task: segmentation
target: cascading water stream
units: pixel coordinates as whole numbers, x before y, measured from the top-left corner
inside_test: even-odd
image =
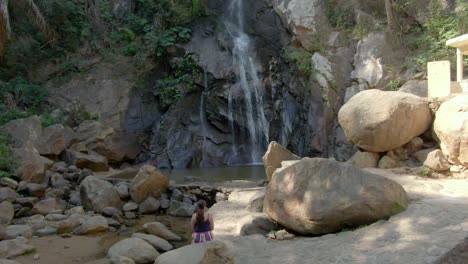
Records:
[[[240,131],[240,137],[235,134],[236,132],[234,125],[236,123],[241,124],[247,134],[250,151],[250,163],[257,163],[261,162],[261,157],[268,143],[269,125],[264,113],[263,100],[263,88],[257,72],[258,70],[254,60],[255,55],[252,47],[250,37],[244,32],[243,9],[243,0],[233,0],[229,6],[228,14],[224,22],[227,32],[233,40],[233,47],[232,52],[234,68],[238,70],[238,78],[243,105],[246,113],[242,113],[242,106],[239,99],[233,96],[233,88],[230,90],[228,106],[231,127],[233,135],[233,144],[237,144],[236,139],[244,139],[243,132],[245,131]],[[232,113],[237,110],[243,114],[237,115]]]
[[[206,111],[206,93],[208,90],[208,76],[206,71],[204,71],[204,85],[203,90],[200,96],[199,116],[200,120],[200,127],[201,131],[200,132],[202,136],[201,149],[201,156],[200,167],[203,167],[206,156],[205,146],[206,144],[206,130],[207,126]]]

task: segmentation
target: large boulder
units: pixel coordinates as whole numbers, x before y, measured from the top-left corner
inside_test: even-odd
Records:
[[[169,208],[167,212],[167,213],[172,216],[187,217],[191,217],[194,212],[195,212],[196,208],[190,203],[181,202],[173,200],[172,201],[171,199]]]
[[[299,160],[300,158],[273,140],[269,145],[267,151],[263,157],[263,161],[267,177],[269,181],[275,170],[281,167],[281,162],[288,160]]]
[[[65,133],[65,128],[61,124],[57,124],[44,129],[36,144],[36,147],[39,153],[39,154],[49,156],[57,156],[64,150],[66,146]]]
[[[41,122],[38,116],[33,116],[28,118],[20,119],[13,120],[1,127],[1,131],[10,136],[12,140],[13,146],[15,148],[19,148],[24,146],[29,143],[35,144],[41,135],[42,131]]]
[[[35,147],[31,143],[27,143],[27,144],[19,148],[13,148],[13,156],[15,159],[16,164],[15,175],[21,179],[27,182],[40,183],[44,180],[44,176],[45,172],[53,163],[52,161],[46,158],[41,156]]]
[[[180,241],[181,237],[175,234],[171,231],[163,224],[159,222],[152,222],[148,223],[145,223],[143,226],[144,231],[149,234],[154,235],[167,240],[174,241]]]
[[[264,206],[264,210],[273,220],[286,227],[299,233],[307,235],[318,235],[336,232],[346,227],[353,226],[367,225],[378,220],[387,218],[406,209],[408,202],[405,190],[396,182],[349,165],[332,160],[318,158],[314,159],[304,158],[299,162],[276,172],[267,188]]]
[[[150,165],[144,165],[138,172],[131,182],[129,188],[130,197],[134,202],[139,203],[146,199],[148,197],[153,197],[158,198],[162,193],[166,192],[169,186],[169,179],[164,175],[156,168]]]
[[[468,167],[468,95],[459,95],[441,104],[436,114],[434,125],[434,136],[437,141],[440,142],[440,147],[443,153],[449,160],[453,164]]]
[[[60,211],[62,212],[66,210],[67,204],[64,200],[62,200],[54,198],[50,198],[42,200],[41,201],[35,204],[31,211],[32,214],[37,214],[46,215],[54,211]]]
[[[444,156],[441,150],[437,149],[424,149],[414,153],[414,156],[425,166],[435,171],[445,171],[449,169],[450,169],[451,165],[447,159]]]
[[[426,80],[411,80],[407,82],[401,87],[400,87],[398,91],[413,94],[420,97],[428,97],[428,81]]]
[[[140,151],[140,145],[138,141],[138,137],[136,135],[128,133],[115,133],[105,138],[102,142],[97,143],[94,148],[96,152],[107,158],[111,162],[120,162],[124,160],[134,160]]]
[[[132,260],[137,264],[145,264],[152,263],[159,255],[158,251],[149,244],[149,243],[142,239],[135,237],[131,237],[118,242],[111,247],[108,251],[108,257],[112,260],[116,259],[120,256],[126,257]]]
[[[67,149],[64,153],[63,158],[64,162],[65,161],[69,164],[74,165],[78,168],[83,169],[83,168],[90,169],[94,171],[106,171],[109,169],[108,160],[103,156],[93,151],[87,151],[88,153],[79,152],[75,150]]]
[[[135,233],[131,236],[134,237],[140,238],[151,244],[155,249],[164,251],[168,251],[173,249],[173,246],[167,241],[166,240],[156,236],[147,234],[139,233]]]
[[[155,264],[202,264],[215,263],[234,264],[234,258],[227,253],[227,247],[223,242],[219,241],[212,241],[210,242],[193,244],[176,249],[163,254],[158,257],[154,263]]]
[[[346,135],[349,142],[355,144],[359,147],[370,152],[383,152],[398,148],[409,142],[415,137],[421,134],[427,130],[431,124],[432,120],[431,112],[425,100],[414,95],[400,92],[390,91],[382,91],[374,89],[361,92],[350,99],[340,110],[338,114],[338,120]]]
[[[96,212],[102,212],[103,209],[107,207],[113,207],[120,208],[122,204],[120,197],[114,187],[111,183],[97,178],[93,176],[87,176],[83,181],[80,186],[80,194],[82,205],[88,210],[92,210]]]
[[[78,142],[82,142],[86,144],[95,143],[102,141],[107,137],[111,135],[115,132],[113,128],[103,124],[97,121],[92,120],[88,120],[81,123],[77,128],[75,134],[76,138]]]
[[[29,253],[31,253],[35,251],[35,247],[26,243],[28,243],[28,240],[26,238],[22,237],[17,237],[17,238],[9,240],[0,241],[0,258],[15,258],[15,257]]]

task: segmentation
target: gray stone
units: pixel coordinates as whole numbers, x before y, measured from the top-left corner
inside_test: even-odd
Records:
[[[160,205],[162,209],[166,209],[169,208],[170,204],[170,200],[166,199],[161,199],[160,201]]]
[[[28,192],[31,196],[40,198],[45,196],[47,186],[43,184],[31,183],[29,183],[25,185]]]
[[[116,259],[121,256],[126,257],[132,260],[137,264],[141,264],[152,263],[159,255],[158,251],[155,249],[148,243],[142,239],[133,237],[132,238],[128,238],[118,242],[111,247],[108,251],[108,257],[111,259]]]
[[[172,201],[171,199],[170,204],[168,211],[168,214],[174,216],[187,217],[191,217],[193,213],[194,213],[196,208],[191,204],[189,204],[173,200]]]
[[[31,245],[27,245],[28,241],[26,238],[22,237],[17,237],[17,238],[9,240],[0,241],[0,258],[15,258],[15,257],[30,253],[35,251],[35,247]]]
[[[252,212],[262,212],[263,210],[263,206],[265,195],[265,189],[259,190],[256,194],[251,197],[248,203],[248,210]]]
[[[74,234],[79,235],[85,235],[92,234],[105,231],[108,229],[108,224],[106,219],[102,216],[98,215],[98,216],[89,217],[84,220],[82,224],[73,231]]]
[[[80,192],[78,191],[72,191],[69,196],[69,202],[71,205],[80,206],[81,204],[81,199]]]
[[[57,226],[57,233],[60,234],[67,233],[71,233],[73,230],[79,226],[86,220],[88,216],[81,214],[73,214],[68,217],[68,218],[57,223],[56,228]]]
[[[73,214],[84,214],[86,213],[83,207],[81,206],[78,206],[71,208],[64,213],[68,216],[69,216]]]
[[[175,234],[171,231],[163,224],[159,222],[151,222],[149,223],[145,223],[143,226],[144,231],[148,234],[151,234],[170,241],[180,241],[181,237]]]
[[[49,236],[57,234],[57,228],[49,226],[46,227],[41,229],[40,229],[35,232],[36,235],[40,237]]]
[[[122,256],[118,256],[111,259],[111,263],[114,264],[135,264],[135,263],[132,259]]]
[[[61,212],[65,211],[67,205],[65,201],[63,200],[58,199],[54,198],[47,198],[49,199],[42,200],[35,204],[33,208],[32,209],[32,214],[39,214],[46,215],[52,212],[53,211],[59,210]]]
[[[18,197],[15,202],[23,206],[30,207],[32,208],[39,200],[37,197]]]
[[[237,224],[237,233],[243,236],[247,235],[260,234],[265,235],[269,233],[270,231],[278,229],[278,225],[273,222],[266,214],[258,213],[254,214],[250,214],[240,219],[236,220]]]
[[[80,187],[80,191],[81,201],[84,207],[88,210],[92,210],[96,212],[100,212],[106,207],[113,207],[120,208],[122,203],[118,194],[111,183],[97,178],[93,176],[89,176],[81,183]]]
[[[160,201],[152,197],[149,197],[139,204],[139,213],[144,214],[148,214],[155,213],[160,207]]]
[[[155,249],[164,251],[168,251],[173,249],[173,247],[169,242],[164,239],[158,237],[154,235],[145,234],[141,233],[135,233],[131,236],[134,237],[141,238],[153,246]]]
[[[17,193],[12,189],[8,187],[2,187],[4,188],[0,188],[0,202],[6,201],[13,202],[15,201],[17,197]]]
[[[171,196],[171,200],[173,200],[177,201],[182,202],[184,197],[182,192],[178,189],[174,189],[172,192]]]
[[[11,226],[7,226],[6,229],[5,239],[14,239],[19,236],[21,236],[27,238],[31,238],[33,234],[33,231],[31,227],[27,225],[9,225]]]
[[[420,97],[428,97],[428,81],[426,80],[409,80],[409,81],[405,83],[402,87],[400,87],[398,91],[413,94]]]
[[[234,260],[232,256],[228,255],[227,246],[223,242],[219,241],[212,241],[208,242],[188,245],[162,254],[156,259],[155,264],[178,264],[185,263],[183,264],[213,263],[234,264]]]
[[[347,163],[357,167],[360,168],[377,168],[379,160],[380,160],[380,156],[378,153],[357,151],[347,162]]]
[[[0,186],[7,187],[8,187],[14,190],[17,188],[18,184],[18,182],[10,178],[6,177],[2,177],[1,179],[0,177]]]
[[[127,199],[129,196],[129,188],[127,184],[120,183],[122,184],[116,184],[115,188],[121,199]]]
[[[42,130],[42,133],[38,139],[36,145],[35,143],[37,149],[41,155],[50,156],[57,156],[64,150],[66,146],[65,133],[63,125],[57,124],[48,127]]]
[[[15,211],[13,206],[10,202],[6,201],[0,203],[0,225],[9,225],[13,219]]]
[[[441,150],[439,149],[424,149],[414,153],[414,156],[425,166],[435,171],[445,171],[450,169],[451,165],[447,159],[444,156]]]
[[[67,217],[66,215],[60,214],[47,214],[45,218],[46,220],[51,221],[61,221],[66,219]]]
[[[122,209],[124,212],[129,211],[136,211],[138,208],[138,204],[137,204],[133,202],[129,202],[125,204]]]
[[[34,215],[30,217],[23,218],[25,224],[26,224],[32,228],[35,231],[43,228],[46,227],[47,222],[46,224],[45,217],[42,215]]]

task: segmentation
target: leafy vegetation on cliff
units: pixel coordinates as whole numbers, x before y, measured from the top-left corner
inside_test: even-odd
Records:
[[[8,146],[9,141],[7,137],[3,135],[0,134],[0,178],[3,177],[7,177],[11,176],[12,164],[12,157],[10,149]]]
[[[198,0],[187,1],[183,0],[136,0],[133,6],[128,6],[122,15],[113,12],[111,0],[26,0],[9,1],[0,0],[0,51],[2,55],[0,63],[0,125],[12,119],[24,117],[34,114],[42,114],[47,108],[47,93],[42,84],[49,79],[65,77],[71,74],[81,74],[83,70],[79,65],[96,55],[111,59],[117,54],[134,57],[137,65],[143,65],[149,59],[164,61],[169,59],[171,50],[176,43],[189,41],[192,33],[187,26],[193,18],[203,14],[203,7]],[[182,85],[187,78],[175,77],[172,81]],[[49,70],[45,79],[39,71]],[[173,90],[161,91],[161,94],[171,94]]]

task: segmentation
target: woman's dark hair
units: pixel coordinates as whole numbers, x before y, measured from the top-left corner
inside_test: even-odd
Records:
[[[197,205],[197,210],[198,208],[196,219],[196,224],[200,225],[201,224],[204,222],[204,210],[206,207],[206,202],[204,200],[200,200]]]

